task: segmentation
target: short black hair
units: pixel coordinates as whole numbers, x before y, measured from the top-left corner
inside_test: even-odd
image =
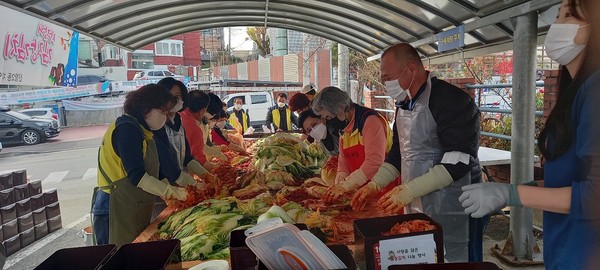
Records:
[[[198,90],[193,90],[195,91],[190,91],[188,94],[188,102],[187,107],[191,112],[196,113],[203,109],[207,108],[209,104],[210,98],[206,93]]]
[[[223,104],[221,99],[216,94],[212,93],[208,93],[209,101],[209,103],[207,107],[207,112],[210,114],[215,115],[221,111],[223,110]]]
[[[312,118],[322,118],[316,114],[315,113],[312,109],[310,109],[300,113],[300,114],[298,118],[298,127],[302,129],[305,133],[306,132],[303,128],[303,124],[309,117]]]
[[[148,84],[135,91],[130,92],[126,97],[124,104],[124,112],[129,115],[137,119],[138,123],[145,123],[145,116],[153,109],[169,110],[176,105],[177,100],[167,89],[162,86],[155,84]]]
[[[278,97],[282,97],[286,99],[289,97],[284,93],[280,93],[279,95],[278,93]]]
[[[177,85],[181,90],[181,96],[182,100],[184,103],[184,108],[188,105],[186,104],[187,100],[188,90],[186,86],[183,82],[173,78],[174,77],[166,77],[162,79],[156,84],[163,86],[165,88],[170,91],[173,87],[173,86]]]
[[[312,96],[316,95],[316,91],[313,87],[313,89],[306,93],[306,95],[311,95]]]
[[[217,119],[227,118],[229,117],[228,113],[222,110],[216,114],[215,115],[213,118],[214,119],[219,120]]]

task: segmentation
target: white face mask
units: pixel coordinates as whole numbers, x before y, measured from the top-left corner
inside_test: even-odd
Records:
[[[557,23],[551,25],[545,40],[545,45],[548,56],[553,60],[562,65],[566,65],[572,62],[584,49],[586,45],[578,45],[574,41],[579,29],[588,26],[588,25],[581,26],[577,24],[555,24]]]
[[[223,129],[225,127],[226,123],[225,121],[219,121],[221,122],[217,122],[216,125],[219,129]]]
[[[405,100],[407,96],[411,99],[412,99],[412,97],[410,93],[410,87],[411,87],[414,80],[414,76],[408,88],[409,89],[403,89],[398,79],[390,81],[385,81],[386,90],[389,96],[396,100],[397,101],[401,101]],[[402,77],[402,76],[406,71],[408,67],[409,66],[407,66],[400,76],[398,77]]]
[[[234,109],[238,111],[241,110],[243,105],[239,104],[235,104],[234,107]]]
[[[176,105],[169,111],[172,112],[178,112],[182,110],[183,108],[183,101],[180,99],[178,99],[178,101]]]
[[[154,131],[160,129],[165,125],[167,118],[166,114],[162,113],[161,110],[157,109],[153,109],[146,115],[145,120],[150,129]]]
[[[323,123],[316,125],[311,131],[309,135],[314,139],[318,141],[320,141],[326,138],[327,130],[327,128]]]
[[[282,108],[286,106],[286,103],[284,102],[279,102],[277,103],[279,108]]]

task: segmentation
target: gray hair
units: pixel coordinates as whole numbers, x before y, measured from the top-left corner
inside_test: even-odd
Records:
[[[326,111],[334,115],[339,115],[350,110],[353,105],[353,103],[350,97],[347,93],[336,87],[331,86],[323,89],[317,93],[312,102],[312,108],[315,113],[319,115]]]

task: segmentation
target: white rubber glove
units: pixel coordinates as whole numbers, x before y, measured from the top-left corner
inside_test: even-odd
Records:
[[[373,181],[371,181],[366,185],[359,189],[355,195],[354,195],[352,200],[351,202],[351,206],[354,211],[359,211],[363,209],[366,205],[367,200],[372,197],[376,195],[379,190],[381,190],[381,187],[377,186],[379,185]]]
[[[141,179],[137,186],[143,190],[149,193],[154,195],[159,196],[166,200],[173,198],[179,200],[185,200],[187,196],[187,191],[183,188],[177,187],[170,185],[155,178],[146,173]]]
[[[340,183],[339,184],[342,190],[345,192],[353,191],[365,184],[368,180],[366,176],[363,172],[362,170],[358,169],[350,174],[349,176],[345,178],[345,180]]]
[[[452,184],[453,180],[451,176],[447,171],[443,165],[436,165],[425,174],[397,187],[396,187],[386,194],[379,200],[378,205],[387,213],[398,213],[407,205],[415,199],[423,196]]]
[[[400,172],[396,169],[396,167],[389,163],[383,163],[381,167],[379,169],[377,173],[373,178],[372,181],[374,182],[381,188],[385,187],[392,182],[397,178],[400,176]]]
[[[338,184],[344,181],[348,176],[348,174],[344,172],[337,172],[336,175],[334,182],[334,184]]]
[[[198,188],[202,188],[204,186],[199,182],[195,180],[190,174],[183,171],[181,171],[180,175],[176,181],[175,182],[179,185],[184,187],[187,186],[194,186]]]
[[[198,176],[204,175],[204,174],[208,173],[208,170],[201,165],[197,160],[193,159],[186,165],[186,167],[188,170],[190,172]]]
[[[514,206],[522,206],[516,186],[511,184],[493,183],[479,183],[462,187],[463,193],[459,198],[459,200],[465,208],[465,213],[469,214],[474,218],[481,218],[507,205]]]
[[[204,149],[204,153],[208,158],[209,160],[213,158],[216,158],[223,161],[227,162],[228,160],[227,156],[220,151],[217,147],[205,145]]]

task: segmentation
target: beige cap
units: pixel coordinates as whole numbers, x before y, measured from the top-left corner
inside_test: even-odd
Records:
[[[301,89],[301,93],[306,94],[311,91],[314,90],[315,90],[311,84],[307,85],[306,85]]]

